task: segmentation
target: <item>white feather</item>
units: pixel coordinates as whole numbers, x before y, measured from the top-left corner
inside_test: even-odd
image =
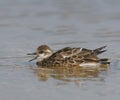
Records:
[[[100,66],[100,63],[82,63],[78,66],[85,67],[96,67]]]
[[[81,52],[83,48],[80,48],[80,52]]]

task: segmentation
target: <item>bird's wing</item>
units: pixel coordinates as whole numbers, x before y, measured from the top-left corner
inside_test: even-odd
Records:
[[[91,54],[92,50],[90,50],[82,48],[73,48],[68,47],[64,48],[60,50],[56,51],[58,52],[53,53],[52,58],[54,56],[60,58],[58,57],[65,58],[69,58],[77,55],[81,56],[85,56],[86,54],[86,56]]]
[[[66,47],[57,51],[58,52],[52,53],[54,54],[50,57],[58,59],[57,58],[59,59],[60,58],[64,59],[73,57],[74,58],[78,58],[82,59],[87,58],[94,58],[95,57],[96,58],[98,54],[99,54],[106,51],[107,50],[101,50],[107,46],[104,46],[93,50],[82,48],[76,48]]]

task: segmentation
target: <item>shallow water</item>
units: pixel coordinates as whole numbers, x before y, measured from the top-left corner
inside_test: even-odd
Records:
[[[119,51],[120,49],[119,45],[120,41],[120,6],[120,1],[118,0],[82,0],[5,0],[1,0],[0,3],[0,65],[0,99],[3,100],[41,100],[39,99],[48,100],[82,100],[87,100],[91,99],[102,100],[106,99],[113,100],[115,97],[115,100],[119,100],[120,96],[120,62],[120,55]],[[48,74],[52,72],[46,72],[46,69],[38,70],[34,62],[29,63],[28,61],[33,57],[26,56],[27,53],[32,52],[41,44],[47,44],[51,46],[55,50],[68,46],[77,47],[83,47],[93,49],[107,44],[108,51],[99,57],[107,57],[111,59],[111,64],[110,69],[100,72],[91,77],[81,77],[75,74],[76,75],[71,76],[71,74],[67,76],[62,73],[62,77],[60,76],[56,76],[56,73]],[[60,74],[65,71],[59,71]],[[44,70],[46,74],[44,74]]]

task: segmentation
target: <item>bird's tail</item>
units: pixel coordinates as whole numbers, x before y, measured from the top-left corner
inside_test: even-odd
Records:
[[[99,48],[93,50],[94,55],[97,55],[102,53],[106,51],[107,50],[102,50],[108,46],[103,46]]]
[[[99,60],[101,64],[110,64],[110,59],[104,58]]]

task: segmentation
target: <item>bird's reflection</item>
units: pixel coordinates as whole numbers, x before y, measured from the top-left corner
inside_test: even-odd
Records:
[[[55,68],[57,67],[53,68],[55,67],[49,68],[41,66],[38,66],[37,70],[36,71],[37,75],[39,79],[39,80],[44,81],[46,81],[50,79],[51,78],[55,78],[53,79],[60,80],[66,82],[75,82],[80,81],[80,78],[94,78],[98,77],[101,71],[107,71],[109,70],[109,66],[103,65],[95,68],[91,67],[84,67],[86,68],[76,66],[72,67],[61,67],[57,68],[59,67]]]

